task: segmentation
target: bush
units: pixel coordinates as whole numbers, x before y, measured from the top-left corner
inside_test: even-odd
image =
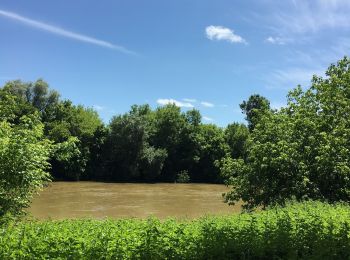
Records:
[[[189,183],[190,181],[190,177],[188,171],[184,170],[177,174],[177,177],[176,182],[181,183]]]
[[[0,229],[0,259],[350,259],[350,207],[346,205],[330,205],[317,202],[309,202],[301,204],[291,204],[284,208],[274,208],[256,213],[216,217],[207,217],[191,221],[178,221],[170,219],[162,222],[153,218],[146,220],[131,219],[111,220],[75,220],[53,221],[30,221],[9,225]]]
[[[3,222],[5,216],[17,216],[24,213],[23,208],[27,208],[33,195],[49,181],[49,174],[47,170],[49,166],[48,161],[51,145],[49,141],[43,137],[43,126],[35,115],[31,117],[24,116],[19,119],[19,124],[14,125],[5,120],[0,121],[0,217]]]

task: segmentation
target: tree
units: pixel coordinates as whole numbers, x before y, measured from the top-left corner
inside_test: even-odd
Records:
[[[185,115],[186,119],[189,124],[193,126],[197,126],[201,124],[201,121],[202,117],[199,111],[200,110],[193,109],[188,111],[187,111]]]
[[[198,147],[199,151],[198,156],[198,162],[196,162],[191,178],[191,180],[197,182],[216,183],[221,182],[221,178],[220,174],[219,169],[216,162],[220,160],[228,153],[229,149],[228,145],[225,141],[224,130],[212,124],[204,124],[199,126],[199,131],[196,138],[197,138]]]
[[[247,146],[247,142],[249,135],[249,131],[247,127],[243,124],[235,123],[231,124],[229,124],[225,129],[225,139],[230,149],[230,155],[231,157],[236,159],[240,158],[244,158],[246,152]]]
[[[66,141],[59,143],[55,143],[53,151],[54,149],[53,155],[51,158],[52,171],[51,172],[53,176],[57,179],[70,180],[79,180],[81,176],[85,171],[86,165],[89,158],[83,155],[79,148],[81,144],[80,140],[76,137],[70,136]]]
[[[40,121],[38,115],[34,114],[30,116],[22,116],[16,125],[9,122],[15,116],[8,113],[3,107],[9,108],[13,105],[12,101],[16,101],[16,97],[5,99],[0,99],[0,192],[0,217],[7,215],[19,215],[24,213],[23,208],[27,208],[33,195],[49,181],[49,174],[47,171],[49,167],[48,161],[52,144],[43,136],[43,125]]]
[[[90,108],[86,108],[80,105],[76,106],[70,101],[65,100],[58,103],[47,108],[44,119],[43,120],[45,124],[45,132],[49,139],[55,143],[56,148],[51,160],[52,166],[52,175],[57,179],[79,180],[85,174],[92,174],[86,172],[88,163],[91,170],[92,168],[89,162],[97,154],[91,154],[90,150],[95,146],[95,141],[100,143],[100,140],[95,137],[97,132],[101,133],[103,126],[103,124],[96,111]]]
[[[53,90],[49,90],[48,84],[44,80],[40,79],[33,83],[24,83],[20,80],[16,80],[7,82],[3,88],[3,90],[8,92],[13,95],[17,96],[20,100],[24,101],[30,104],[37,109],[40,113],[44,113],[47,108],[58,103],[59,99],[59,95],[57,91]]]
[[[248,122],[248,127],[251,132],[255,127],[259,121],[262,115],[270,110],[270,102],[264,97],[257,94],[254,94],[249,97],[248,101],[243,101],[240,105],[241,110],[242,108],[242,113],[246,114],[246,119]]]
[[[111,180],[128,181],[144,180],[145,181],[154,181],[161,173],[163,167],[164,161],[167,156],[166,150],[152,146],[149,142],[149,138],[151,130],[151,124],[150,122],[152,115],[151,111],[148,105],[143,106],[132,106],[130,112],[123,115],[114,117],[109,125],[110,131],[107,138],[104,151],[105,159],[104,167],[105,169],[105,177]]]
[[[172,182],[176,180],[176,175],[184,168],[184,164],[187,156],[181,148],[181,142],[187,135],[183,134],[186,128],[187,122],[186,116],[181,112],[180,108],[174,104],[170,104],[165,106],[157,108],[152,119],[152,127],[153,131],[150,137],[150,144],[155,147],[160,149],[164,149],[167,153],[167,157],[164,163],[164,166],[160,177],[162,181],[172,181]]]
[[[347,57],[335,64],[329,67],[324,78],[314,76],[311,87],[305,91],[298,87],[289,93],[287,107],[277,111],[270,111],[262,116],[251,135],[248,152],[246,160],[238,159],[231,162],[231,172],[225,171],[227,183],[233,185],[234,189],[225,196],[229,204],[241,199],[245,202],[245,208],[252,208],[260,206],[265,207],[272,204],[283,204],[289,199],[303,200],[310,199],[325,200],[330,202],[350,200],[350,73],[350,61]]]

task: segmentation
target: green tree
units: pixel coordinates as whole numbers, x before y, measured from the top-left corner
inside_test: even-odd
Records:
[[[222,159],[228,152],[229,148],[225,140],[224,130],[212,124],[204,124],[199,126],[199,131],[196,137],[198,146],[198,160],[195,165],[191,178],[194,182],[208,182],[206,183],[214,182],[222,182],[219,169],[216,162]]]
[[[106,176],[107,178],[112,180],[133,181],[138,180],[153,181],[160,175],[167,152],[163,149],[154,147],[149,144],[149,138],[151,130],[151,123],[152,113],[148,105],[142,106],[132,106],[130,112],[119,116],[113,117],[109,126],[110,130],[106,142],[104,153],[106,155],[104,167]]]
[[[180,144],[183,139],[186,135],[183,135],[187,124],[187,120],[185,115],[181,111],[179,107],[175,106],[175,104],[170,104],[165,106],[157,108],[154,114],[152,121],[152,127],[153,131],[150,137],[150,141],[151,145],[160,149],[164,149],[168,155],[164,163],[164,166],[161,175],[161,180],[166,181],[175,181],[177,173],[183,169],[184,159],[187,159],[182,149]]]
[[[48,159],[50,154],[51,146],[50,142],[43,137],[43,125],[36,114],[30,116],[23,116],[16,125],[8,122],[6,118],[11,118],[7,111],[2,109],[4,105],[2,98],[0,101],[0,194],[0,217],[7,215],[19,215],[25,212],[22,210],[28,206],[33,195],[49,181],[49,174],[47,171],[49,167]],[[6,106],[12,106],[10,101]]]
[[[264,97],[257,94],[254,94],[249,97],[248,101],[243,101],[240,105],[240,107],[242,111],[246,116],[246,120],[248,121],[248,127],[250,131],[252,131],[258,123],[262,115],[270,110],[270,102]]]
[[[91,171],[87,173],[87,165],[89,165],[89,170],[93,169],[89,161],[98,156],[95,154],[91,154],[92,147],[96,147],[95,142],[101,142],[96,136],[97,132],[101,133],[103,126],[103,124],[96,111],[90,108],[86,108],[80,105],[77,106],[73,105],[71,101],[66,100],[47,108],[46,113],[44,118],[46,135],[57,145],[51,161],[52,165],[52,174],[57,179],[63,179],[78,180],[85,175],[91,174]]]
[[[229,147],[230,151],[230,156],[235,159],[240,158],[244,158],[246,152],[247,146],[247,142],[249,135],[249,131],[247,127],[243,124],[235,123],[231,124],[229,124],[225,129],[225,139]]]
[[[21,100],[26,102],[30,104],[34,107],[40,111],[38,112],[44,113],[47,108],[58,103],[59,99],[59,95],[57,91],[53,90],[49,90],[48,84],[44,80],[40,79],[32,83],[25,83],[19,80],[10,81],[6,83],[3,89],[13,95],[17,96]]]
[[[241,199],[246,203],[246,208],[251,208],[276,204],[282,204],[291,199],[301,200],[312,199],[326,200],[330,202],[350,200],[350,102],[350,61],[347,57],[335,64],[331,65],[326,73],[327,78],[313,77],[311,87],[304,92],[299,86],[288,94],[288,106],[278,111],[271,111],[263,115],[251,135],[248,153],[246,160],[238,159],[231,162],[231,172],[225,171],[227,183],[233,185],[234,189],[225,196],[229,204]]]

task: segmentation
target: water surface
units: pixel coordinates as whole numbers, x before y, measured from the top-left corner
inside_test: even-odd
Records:
[[[205,184],[140,184],[118,183],[76,182],[53,182],[35,197],[29,211],[35,217],[41,219],[52,218],[52,219],[75,218],[87,217],[100,218],[108,217],[115,218],[135,217],[140,218],[145,218],[152,215],[160,218],[173,217],[181,217],[194,218],[209,214],[228,214],[240,211],[240,206],[229,206],[223,202],[222,193],[228,191],[227,187],[223,185]]]

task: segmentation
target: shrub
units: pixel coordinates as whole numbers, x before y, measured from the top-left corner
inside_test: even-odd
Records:
[[[46,170],[48,169],[49,165],[47,161],[49,156],[51,144],[47,139],[43,138],[43,126],[35,115],[31,117],[24,116],[19,119],[18,125],[12,124],[5,120],[0,121],[0,218],[11,215],[16,216],[23,213],[23,209],[29,205],[31,198],[49,179],[49,174]]]
[[[186,183],[190,182],[190,177],[188,171],[184,170],[177,174],[177,177],[176,182],[181,183]]]
[[[332,205],[316,202],[309,202],[300,204],[290,204],[285,208],[273,208],[261,212],[227,216],[213,217],[208,216],[197,220],[169,220],[161,221],[153,218],[145,220],[133,219],[105,220],[75,220],[53,221],[28,221],[9,225],[0,229],[0,259],[350,259],[350,207],[342,204]]]

